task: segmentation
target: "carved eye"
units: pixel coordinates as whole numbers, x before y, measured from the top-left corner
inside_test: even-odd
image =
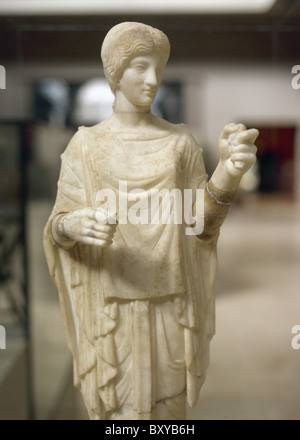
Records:
[[[140,63],[136,64],[134,67],[137,71],[141,72],[145,71],[147,67],[146,64]]]

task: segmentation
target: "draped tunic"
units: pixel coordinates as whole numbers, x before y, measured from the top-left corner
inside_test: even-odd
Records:
[[[127,133],[110,130],[105,122],[89,128],[80,127],[63,154],[56,201],[44,232],[44,247],[50,273],[58,291],[66,336],[74,361],[74,383],[81,389],[91,418],[99,418],[105,413],[129,403],[137,414],[150,414],[157,401],[185,393],[190,407],[195,405],[204,379],[209,357],[209,342],[214,332],[214,283],[217,265],[216,246],[218,234],[205,241],[194,235],[186,235],[186,224],[176,224],[174,217],[177,206],[173,199],[169,202],[170,222],[161,222],[162,198],[149,218],[153,189],[171,191],[190,189],[195,202],[196,189],[205,188],[207,177],[200,149],[185,124],[173,125],[159,132]],[[69,250],[57,245],[51,234],[51,222],[57,215],[88,207],[109,207],[111,201],[100,196],[102,191],[107,189],[113,194],[117,210],[126,206],[127,214],[140,201],[137,217],[149,220],[136,224],[119,221],[112,245],[105,248],[78,243]],[[168,376],[173,380],[161,382],[160,375]],[[153,216],[161,220],[153,223]],[[178,347],[175,338],[181,341]],[[122,191],[126,182],[126,192]]]

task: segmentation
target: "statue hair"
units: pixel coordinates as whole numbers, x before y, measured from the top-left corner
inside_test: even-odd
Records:
[[[101,56],[105,75],[114,94],[117,89],[119,81],[127,65],[132,58],[139,55],[146,54],[156,53],[161,56],[166,65],[170,54],[170,44],[166,35],[161,31],[145,24],[134,22],[124,22],[113,27],[107,34],[103,42],[101,50]]]

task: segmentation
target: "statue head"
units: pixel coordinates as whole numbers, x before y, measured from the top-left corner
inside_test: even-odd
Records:
[[[159,55],[166,64],[170,54],[170,44],[168,38],[162,31],[145,24],[134,22],[123,22],[113,27],[107,34],[103,42],[101,50],[101,56],[105,74],[114,95],[118,87],[118,83],[126,67],[131,59],[137,56],[155,53]]]

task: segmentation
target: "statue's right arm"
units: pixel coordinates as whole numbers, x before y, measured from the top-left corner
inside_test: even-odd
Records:
[[[116,229],[116,224],[102,224],[97,221],[97,209],[92,207],[76,210],[72,212],[59,214],[54,217],[51,224],[51,232],[54,242],[59,246],[67,249],[74,247],[77,242],[104,247],[106,247],[112,244],[112,240]],[[109,220],[109,216],[108,214],[107,220]]]
[[[91,190],[85,176],[84,167],[84,161],[86,160],[85,147],[92,141],[89,137],[85,129],[79,129],[70,142],[62,157],[61,169],[58,184],[58,190],[55,204],[50,222],[50,233],[55,244],[60,247],[67,249],[74,247],[77,243],[81,243],[105,247],[112,243],[112,239],[116,229],[116,224],[111,223],[110,213],[102,212],[99,218],[99,208],[90,207],[87,195]],[[103,221],[103,217],[108,216]]]
[[[56,245],[63,248],[68,249],[70,249],[75,246],[77,242],[76,241],[71,239],[66,233],[64,227],[64,219],[67,214],[68,213],[61,213],[52,218],[50,229],[50,230],[52,238]]]

